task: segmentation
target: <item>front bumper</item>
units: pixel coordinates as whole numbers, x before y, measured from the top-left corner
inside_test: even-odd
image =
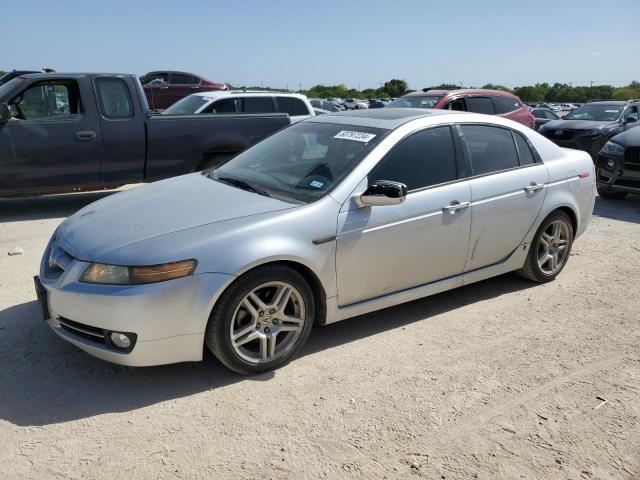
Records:
[[[45,253],[40,272],[40,281],[46,292],[46,305],[50,317],[47,321],[57,335],[94,356],[115,363],[132,366],[146,366],[189,361],[198,361],[202,359],[205,332],[210,313],[219,295],[234,278],[228,274],[204,273],[175,280],[146,285],[120,286],[90,284],[79,282],[79,278],[89,264],[75,259],[65,262],[65,269],[61,271],[51,269],[45,261],[49,259],[50,245]],[[131,333],[135,335],[135,343],[130,351],[122,351],[99,336],[102,331]]]
[[[588,136],[579,131],[563,130],[564,137],[556,135],[555,132],[563,129],[549,129],[540,133],[559,146],[565,148],[570,148],[584,151],[590,154],[595,163],[598,153],[606,142],[606,137],[599,135],[594,135]]]
[[[610,191],[615,192],[624,192],[640,194],[640,155],[633,155],[629,150],[624,156],[618,155],[612,155],[600,152],[596,163],[597,175],[597,184],[599,188],[605,188]],[[616,164],[612,169],[606,165],[609,160],[613,160]]]

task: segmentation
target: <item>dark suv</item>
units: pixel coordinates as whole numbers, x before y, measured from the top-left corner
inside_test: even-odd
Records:
[[[600,196],[609,199],[622,199],[629,193],[640,194],[640,128],[634,128],[615,136],[609,141],[605,145],[599,153],[596,164],[597,174],[597,188]]]
[[[423,89],[422,91],[409,93],[387,104],[385,108],[423,108],[444,109],[460,111],[466,111],[484,114],[496,115],[516,121],[534,129],[534,117],[518,97],[508,92],[493,90],[470,89],[444,90]]]
[[[630,128],[638,125],[640,101],[594,101],[586,104],[570,112],[566,116],[559,120],[552,121],[541,126],[538,131],[559,146],[581,150],[588,152],[595,161],[599,152],[610,138]]]
[[[227,90],[226,85],[210,81],[192,73],[172,71],[155,71],[146,74],[140,79],[151,110],[164,110],[179,100],[189,95],[196,93],[217,90]]]

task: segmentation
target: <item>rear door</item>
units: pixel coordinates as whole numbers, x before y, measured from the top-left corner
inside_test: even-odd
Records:
[[[102,142],[101,157],[101,181],[105,184],[118,184],[137,181],[144,179],[145,146],[145,137],[144,116],[139,103],[132,101],[136,94],[131,91],[130,84],[124,77],[105,77],[94,77],[94,86],[97,99]]]
[[[467,111],[476,113],[492,115],[496,113],[494,105],[490,97],[488,96],[467,96],[466,101]]]
[[[277,111],[280,113],[287,113],[290,117],[292,124],[311,116],[311,113],[305,102],[299,98],[283,96],[276,96],[275,98],[277,106]]]
[[[469,255],[465,271],[470,271],[497,263],[505,259],[520,245],[540,212],[547,189],[548,173],[546,166],[540,162],[539,158],[524,135],[511,129],[490,125],[471,124],[458,126],[467,154],[472,174],[470,179],[471,195],[471,232],[469,246]]]
[[[79,187],[97,186],[100,182],[100,134],[90,81],[87,77],[65,78],[61,77],[56,79],[30,82],[8,103],[13,118],[0,129],[0,191],[15,192],[43,191]]]
[[[169,72],[159,72],[146,76],[143,80],[143,86],[150,110],[161,110],[165,109],[173,103],[171,96],[169,81]]]

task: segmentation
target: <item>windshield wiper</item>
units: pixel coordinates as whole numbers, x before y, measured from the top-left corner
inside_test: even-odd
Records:
[[[214,177],[213,178],[218,181],[255,193],[265,196],[270,197],[272,196],[268,192],[253,185],[243,180],[235,178],[229,177]]]

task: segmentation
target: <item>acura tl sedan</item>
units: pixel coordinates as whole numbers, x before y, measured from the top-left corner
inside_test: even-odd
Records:
[[[43,256],[36,287],[45,318],[56,334],[96,357],[125,365],[140,366],[202,360],[205,345],[226,366],[240,373],[254,373],[282,366],[301,350],[314,324],[325,325],[513,271],[537,283],[553,280],[566,265],[573,241],[585,231],[592,214],[595,189],[594,166],[587,152],[563,149],[520,123],[488,115],[421,109],[375,109],[317,116],[286,128],[257,144],[219,168],[165,180],[107,197],[78,211],[56,230]]]

